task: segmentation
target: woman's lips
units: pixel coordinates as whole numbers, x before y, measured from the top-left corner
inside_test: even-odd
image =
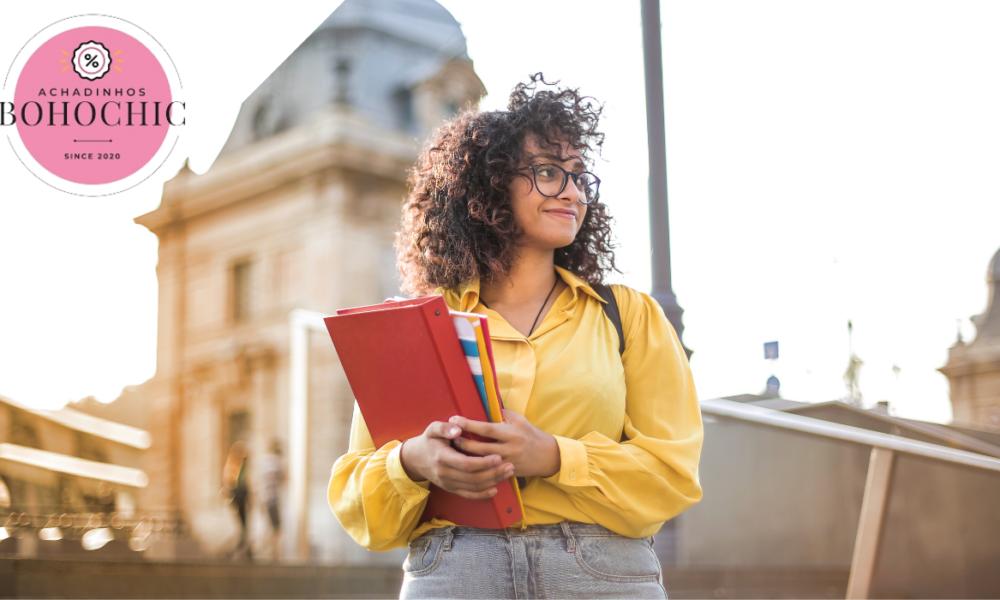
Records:
[[[576,213],[569,211],[551,210],[550,210],[544,212],[564,219],[571,220],[576,220]]]

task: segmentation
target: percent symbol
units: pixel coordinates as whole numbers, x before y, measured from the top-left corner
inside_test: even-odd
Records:
[[[83,57],[86,66],[92,68],[97,68],[101,64],[97,60],[96,56],[89,53],[85,53]]]

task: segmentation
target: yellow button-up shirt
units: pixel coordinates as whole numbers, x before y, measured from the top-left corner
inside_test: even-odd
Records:
[[[654,534],[664,522],[696,503],[702,496],[697,470],[704,431],[691,371],[682,346],[659,305],[651,297],[624,286],[611,285],[622,317],[626,351],[620,357],[618,334],[601,307],[604,301],[584,280],[557,266],[558,275],[568,284],[537,329],[527,338],[479,301],[479,281],[448,290],[438,290],[452,309],[488,315],[498,381],[505,408],[524,415],[532,424],[554,436],[560,450],[561,470],[549,478],[531,478],[522,493],[525,512],[522,526],[572,521],[598,524],[633,539]],[[340,523],[357,542],[371,550],[386,550],[403,546],[427,530],[453,524],[439,519],[420,523],[430,484],[409,480],[399,459],[400,440],[377,449],[355,404],[349,452],[336,461],[329,486],[329,502]]]

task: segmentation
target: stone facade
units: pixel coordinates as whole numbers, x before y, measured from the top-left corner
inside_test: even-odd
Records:
[[[950,350],[948,363],[939,370],[949,378],[954,420],[956,424],[977,424],[1000,428],[1000,250],[991,260],[987,275],[987,284],[989,288],[989,298],[986,311],[972,319],[977,328],[976,338],[968,345],[960,338]]]
[[[144,505],[178,507],[207,554],[220,553],[235,542],[236,518],[219,493],[224,460],[231,443],[239,439],[250,443],[250,464],[277,439],[289,445],[289,312],[300,308],[332,315],[337,308],[374,303],[399,292],[392,243],[408,171],[417,156],[418,142],[458,106],[476,102],[485,92],[469,61],[459,26],[445,9],[431,0],[348,0],[246,100],[227,144],[209,173],[198,176],[185,168],[166,184],[161,206],[136,220],[159,237],[159,320],[156,376],[148,383],[149,428],[154,440],[146,465],[150,480]],[[321,562],[399,562],[400,556],[371,553],[356,545],[341,528],[327,505],[326,491],[333,462],[347,449],[354,399],[328,336],[314,332],[309,339],[309,399],[308,501],[310,559]],[[267,530],[262,506],[252,510],[251,537]],[[284,498],[282,520],[289,531],[294,519]],[[287,542],[282,552],[289,557],[293,550]]]
[[[142,469],[145,451],[150,447],[150,435],[144,430],[88,415],[68,407],[57,410],[35,409],[0,394],[0,557],[41,558],[71,555],[98,559],[126,555],[136,559],[141,555],[130,550],[126,542],[140,521],[154,517],[171,531],[170,514],[146,512],[136,501],[149,479]],[[110,526],[115,527],[115,543],[99,552],[86,551],[80,540],[85,531]]]

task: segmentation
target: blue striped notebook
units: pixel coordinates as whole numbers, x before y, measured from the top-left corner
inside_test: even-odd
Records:
[[[467,360],[488,420],[492,419],[486,392],[482,366],[474,328],[466,317],[453,317],[453,323]]]

